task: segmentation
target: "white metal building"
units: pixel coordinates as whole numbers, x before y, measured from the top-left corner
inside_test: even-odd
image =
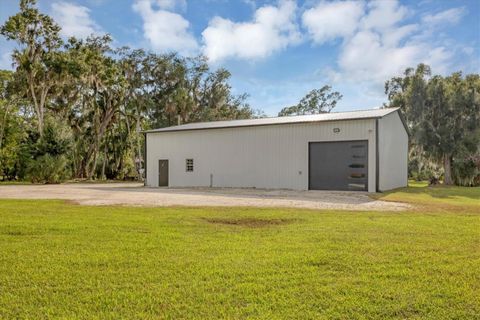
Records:
[[[239,187],[306,190],[310,189],[382,191],[407,186],[408,132],[399,110],[390,108],[358,111],[272,118],[194,123],[147,131],[145,133],[146,163],[146,186],[155,187],[161,186],[180,187]]]

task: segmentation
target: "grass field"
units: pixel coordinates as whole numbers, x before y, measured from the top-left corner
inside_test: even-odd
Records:
[[[406,202],[415,204],[424,205],[431,208],[440,209],[449,209],[453,210],[457,209],[470,211],[475,209],[480,210],[480,187],[452,187],[439,185],[434,187],[428,187],[427,182],[417,182],[409,181],[409,188],[405,188],[381,194],[375,196],[383,200]]]
[[[406,319],[480,319],[480,189],[428,188],[417,186],[382,195],[382,199],[418,203],[422,206],[411,212],[359,212],[240,208],[143,208],[78,206],[58,201],[34,201],[0,200],[0,319],[78,318],[83,319],[164,319]]]

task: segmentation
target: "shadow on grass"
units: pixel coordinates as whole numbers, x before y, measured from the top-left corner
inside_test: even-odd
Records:
[[[452,199],[460,197],[474,199],[480,201],[480,187],[470,187],[448,186],[443,185],[429,186],[425,183],[416,183],[411,186],[404,188],[394,190],[393,192],[403,192],[409,194],[424,194],[435,198],[448,199]],[[390,194],[392,192],[387,192],[386,195]]]
[[[410,182],[409,187],[392,190],[388,192],[373,195],[373,198],[380,200],[402,202],[418,205],[420,205],[419,210],[449,210],[453,212],[464,211],[477,214],[480,213],[480,187],[469,187],[447,186],[440,185],[436,186],[428,186],[427,183]]]

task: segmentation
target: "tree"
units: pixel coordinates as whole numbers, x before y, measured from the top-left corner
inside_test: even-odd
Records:
[[[71,177],[71,169],[67,159],[67,155],[71,149],[70,145],[71,141],[71,132],[67,126],[52,117],[46,117],[43,135],[33,138],[34,143],[30,144],[28,152],[32,158],[27,164],[27,174],[32,182],[54,183],[58,183]]]
[[[12,80],[13,75],[12,72],[5,70],[0,70],[0,150],[2,147],[6,129],[11,116],[12,112],[13,105],[10,93],[8,88]]]
[[[10,17],[0,29],[0,34],[4,35],[8,40],[15,40],[21,48],[14,50],[13,56],[16,67],[15,76],[23,80],[26,84],[25,89],[26,94],[33,104],[34,110],[37,117],[37,127],[41,136],[43,133],[43,128],[45,113],[45,107],[51,97],[56,83],[61,75],[60,66],[58,62],[58,50],[61,46],[62,42],[59,36],[60,27],[47,15],[40,13],[35,6],[37,0],[20,0],[20,12],[15,15]]]
[[[115,117],[124,103],[126,94],[126,82],[118,61],[112,57],[113,51],[110,45],[111,39],[108,35],[99,37],[90,37],[85,41],[71,41],[72,54],[78,64],[79,76],[73,79],[81,89],[80,95],[79,112],[72,116],[71,120],[81,132],[80,138],[83,142],[76,144],[84,148],[82,161],[79,161],[76,172],[79,176],[91,179],[95,172],[100,148],[111,124],[116,121]]]
[[[278,116],[299,115],[311,114],[328,113],[335,108],[338,101],[342,99],[343,96],[337,91],[332,91],[332,86],[326,85],[319,89],[314,89],[308,93],[305,97],[303,97],[297,105],[292,106],[283,108],[279,113]]]
[[[114,49],[110,36],[92,36],[84,40],[70,38],[65,44],[59,37],[60,27],[48,16],[36,9],[36,0],[20,0],[20,12],[10,17],[0,29],[0,34],[17,42],[18,48],[13,53],[15,72],[0,73],[0,162],[2,171],[6,176],[24,178],[28,175],[35,181],[55,182],[72,175],[76,178],[94,179],[99,178],[128,179],[141,177],[143,136],[141,130],[198,121],[237,119],[253,117],[259,115],[247,104],[247,94],[234,95],[229,84],[230,73],[225,69],[211,70],[204,56],[186,58],[174,53],[162,55],[126,48]],[[65,147],[53,149],[54,145]]]
[[[126,156],[134,166],[136,178],[141,179],[141,171],[144,162],[142,153],[143,137],[140,130],[148,124],[146,120],[148,107],[149,95],[145,79],[145,62],[147,58],[147,54],[142,50],[130,50],[127,46],[117,51],[120,57],[119,62],[123,71],[127,85],[125,100],[124,104],[121,108],[119,115],[121,118],[119,122],[125,124],[123,131],[121,126],[114,127],[114,133],[107,137],[108,141],[104,147],[103,163],[102,165],[101,176],[106,177],[106,170],[108,169],[110,176],[115,172],[121,171],[124,178],[129,175],[129,170],[120,169],[120,163],[125,163],[116,161],[114,166],[107,166],[108,155],[118,150],[115,146],[122,145],[123,140],[125,146],[121,155],[115,154],[115,159],[124,159]]]
[[[480,119],[480,83],[477,75],[471,75],[464,78],[459,71],[447,77],[437,76],[431,76],[430,70],[428,66],[421,64],[414,70],[410,68],[406,70],[403,77],[394,78],[386,82],[385,90],[390,102],[389,106],[402,108],[406,115],[408,125],[411,129],[413,143],[421,148],[430,157],[443,164],[444,172],[444,183],[448,185],[453,183],[455,179],[452,175],[452,165],[456,158],[466,150],[471,154],[476,153],[479,145],[478,134]]]
[[[183,58],[175,54],[165,55],[156,55],[150,54],[145,58],[146,86],[148,90],[148,117],[151,121],[151,125],[155,127],[162,127],[191,122],[234,119],[249,118],[255,116],[255,111],[246,103],[247,95],[234,95],[228,82],[231,76],[229,71],[222,68],[214,71],[210,70],[205,57]]]
[[[19,113],[21,101],[16,94],[16,88],[13,79],[13,72],[4,70],[0,70],[0,175],[4,178],[11,180],[16,178],[21,152],[22,144],[25,135],[22,127],[23,120]]]

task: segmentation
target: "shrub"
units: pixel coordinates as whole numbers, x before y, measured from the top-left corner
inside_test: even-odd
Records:
[[[411,147],[409,154],[408,173],[409,178],[413,179],[417,181],[423,181],[427,180],[429,181],[440,180],[443,175],[443,168],[435,161],[426,156],[424,152],[416,148]]]
[[[44,155],[40,156],[31,162],[28,168],[28,175],[30,179],[33,183],[59,183],[66,180],[69,176],[69,171],[67,168],[67,162],[66,157],[62,155],[58,156],[54,156],[49,154]]]
[[[26,174],[28,179],[35,183],[59,183],[71,177],[71,164],[68,159],[71,148],[71,133],[68,127],[51,118],[47,118],[45,123],[45,127],[43,133],[43,137],[33,130],[30,135],[28,141],[28,158],[26,154],[24,161],[26,169]]]
[[[455,184],[461,186],[480,186],[480,155],[472,155],[465,157],[459,158],[455,158],[453,162],[453,175]]]

